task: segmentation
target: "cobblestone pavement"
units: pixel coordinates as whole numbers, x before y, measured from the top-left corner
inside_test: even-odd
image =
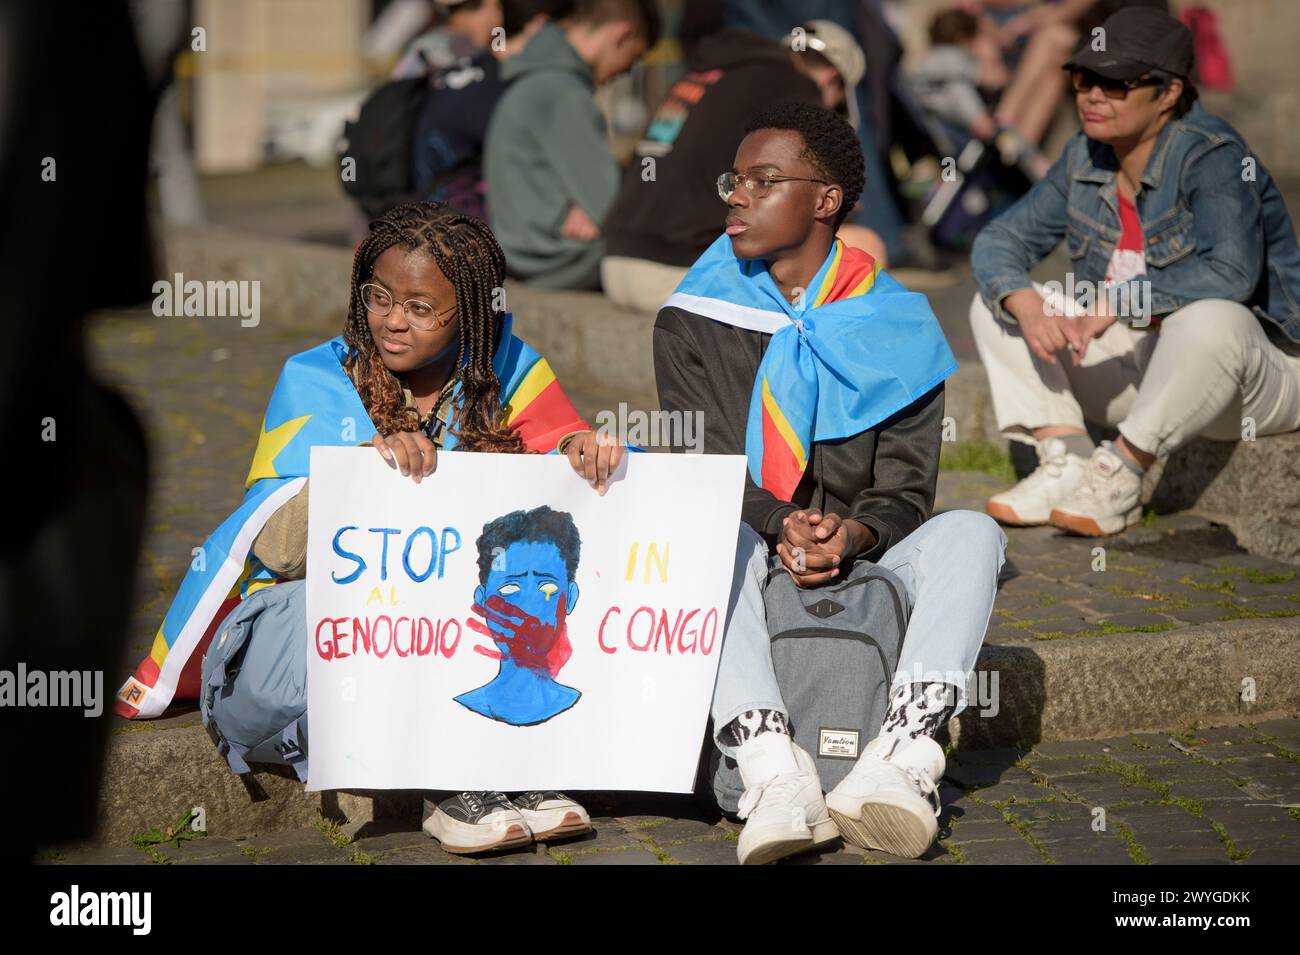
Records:
[[[1190,625],[1233,620],[1300,616],[1300,586],[1295,565],[1245,553],[1227,529],[1188,513],[1162,515],[1148,514],[1143,523],[1105,540],[1071,536],[1050,527],[1006,528],[1009,559],[985,641],[992,644],[1013,645],[1065,639],[1102,638],[1111,635],[1173,630]],[[985,498],[1009,485],[1007,481],[984,473],[944,472],[940,479],[938,505],[943,508],[966,507],[982,511]]]
[[[941,791],[940,841],[919,861],[932,864],[1257,864],[1300,863],[1300,719],[1288,719],[1244,726],[1131,735],[1107,740],[1045,743],[1028,750],[992,750],[951,755]],[[582,797],[592,814],[595,832],[577,840],[473,859],[449,855],[410,822],[368,823],[352,839],[335,824],[228,839],[208,837],[172,844],[46,853],[43,861],[56,864],[539,864],[580,865],[670,864],[734,864],[738,826],[686,797],[591,794]],[[790,858],[783,864],[911,864],[887,854],[834,844],[825,851]]]

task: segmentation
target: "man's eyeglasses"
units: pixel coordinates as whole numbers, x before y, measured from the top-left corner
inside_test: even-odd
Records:
[[[723,201],[727,201],[735,191],[738,185],[743,184],[754,198],[763,198],[767,196],[775,184],[788,181],[805,181],[826,184],[825,180],[818,179],[751,174],[742,174],[728,171],[721,174],[717,181],[718,194]]]
[[[1149,76],[1144,76],[1129,80],[1116,80],[1107,78],[1086,69],[1075,69],[1070,71],[1071,84],[1076,93],[1090,92],[1095,86],[1100,86],[1106,98],[1114,100],[1124,100],[1131,90],[1141,87],[1160,85],[1162,81]]]
[[[431,330],[436,324],[436,317],[455,308],[455,303],[441,310],[437,310],[427,303],[414,299],[400,303],[407,323],[420,330]],[[387,316],[392,310],[394,303],[393,297],[383,288],[377,284],[367,283],[361,287],[362,301],[368,310],[382,317]]]

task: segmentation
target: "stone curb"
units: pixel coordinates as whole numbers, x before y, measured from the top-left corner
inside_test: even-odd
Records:
[[[1044,641],[1017,645],[984,646],[976,669],[997,672],[999,709],[982,717],[975,702],[959,716],[953,738],[961,749],[997,748],[1048,741],[1112,737],[1130,732],[1152,732],[1196,722],[1213,725],[1272,718],[1300,711],[1300,617],[1239,620],[1191,626],[1172,631]],[[1255,702],[1242,702],[1244,679],[1253,679]]]

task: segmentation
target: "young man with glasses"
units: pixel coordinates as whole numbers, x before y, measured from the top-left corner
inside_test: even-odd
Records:
[[[1007,525],[1047,524],[1089,536],[1116,534],[1140,519],[1144,472],[1195,436],[1238,441],[1248,427],[1261,436],[1300,429],[1300,248],[1285,203],[1268,173],[1232,126],[1202,110],[1190,81],[1193,57],[1192,33],[1173,17],[1151,8],[1125,8],[1104,21],[1105,51],[1087,43],[1068,63],[1082,128],[1044,180],[978,236],[971,257],[979,289],[970,311],[973,335],[989,377],[997,423],[1008,438],[1037,444],[1040,467],[1014,487],[989,499],[987,512]],[[1064,239],[1073,266],[1064,283],[1033,284],[1028,272]],[[1119,438],[1094,448],[1084,420],[1118,428]]]
[[[718,188],[728,207],[725,231],[701,256],[657,315],[653,358],[662,409],[702,414],[704,453],[744,454],[749,459],[732,596],[712,708],[715,745],[736,762],[746,791],[739,804],[747,823],[737,846],[742,864],[770,860],[814,847],[838,832],[856,845],[919,858],[936,838],[944,754],[932,735],[966,705],[966,679],[975,664],[992,607],[1006,539],[990,518],[964,510],[929,518],[934,501],[943,416],[943,381],[957,366],[925,297],[905,290],[868,255],[836,238],[836,231],[863,189],[863,153],[851,126],[831,111],[803,102],[774,103],[754,118]],[[898,575],[913,606],[880,735],[864,747],[851,773],[824,798],[814,762],[790,737],[787,704],[774,676],[764,603],[771,550],[800,588],[814,588],[851,578],[856,562],[874,562]]]

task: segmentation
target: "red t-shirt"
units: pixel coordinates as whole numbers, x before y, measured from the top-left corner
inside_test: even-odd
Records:
[[[1118,192],[1121,236],[1112,253],[1104,280],[1107,286],[1125,284],[1146,274],[1144,238],[1140,221],[1134,203]],[[1159,323],[1160,317],[1151,316],[1150,322],[1153,327]],[[1125,298],[1119,298],[1117,302],[1122,308]]]

